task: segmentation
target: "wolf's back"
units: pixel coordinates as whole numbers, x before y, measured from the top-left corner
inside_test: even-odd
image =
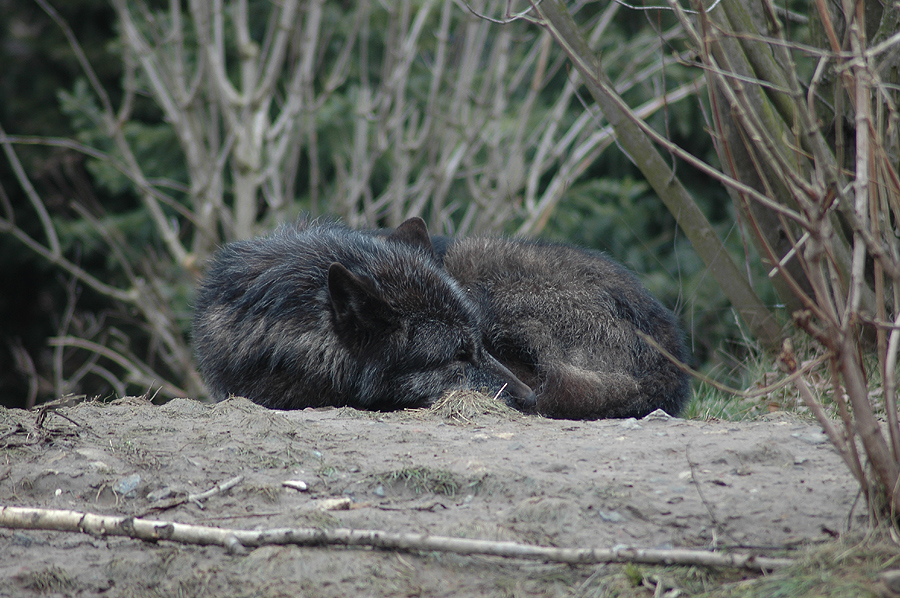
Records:
[[[689,394],[688,377],[641,336],[645,334],[682,362],[688,358],[683,336],[673,314],[652,297],[629,271],[597,252],[551,243],[491,238],[467,238],[449,245],[443,257],[444,266],[482,310],[485,347],[520,379],[536,390],[538,412],[550,417],[585,419],[612,417],[641,417],[660,407],[671,414],[679,414]]]

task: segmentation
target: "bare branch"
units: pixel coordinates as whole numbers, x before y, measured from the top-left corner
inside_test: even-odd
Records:
[[[267,103],[272,94],[277,79],[282,71],[288,46],[289,37],[297,17],[298,0],[287,0],[281,5],[272,48],[268,55],[263,74],[251,101],[252,104]]]
[[[184,397],[188,394],[181,389],[165,381],[164,377],[160,376],[132,356],[125,356],[120,353],[100,344],[84,339],[70,336],[51,338],[48,343],[52,346],[72,346],[96,353],[112,361],[127,371],[129,381],[146,386],[154,386],[159,385],[167,395],[177,397]]]
[[[656,6],[638,6],[627,3],[621,0],[615,0],[617,4],[624,6],[632,10],[639,11],[670,11],[681,10],[688,14],[696,15],[701,14],[700,11],[672,7],[671,5],[667,6],[660,5]],[[704,12],[711,12],[718,6],[721,0],[715,0],[709,7],[705,8]]]
[[[135,290],[124,291],[104,283],[64,257],[60,254],[55,253],[29,236],[22,230],[5,219],[0,219],[0,232],[8,233],[25,245],[30,250],[53,264],[62,268],[98,292],[115,299],[130,303],[134,303],[135,295]]]
[[[63,510],[14,507],[0,507],[0,526],[16,529],[35,529],[87,533],[100,536],[123,536],[152,541],[164,540],[188,544],[217,545],[239,550],[247,546],[277,545],[290,544],[312,546],[334,545],[343,546],[367,546],[407,552],[436,551],[467,555],[486,555],[577,564],[612,563],[632,563],[724,567],[763,571],[769,571],[793,564],[791,559],[765,557],[748,554],[729,554],[687,549],[640,549],[634,548],[588,549],[546,547],[507,542],[459,538],[413,533],[395,533],[373,530],[301,528],[280,528],[265,530],[245,530],[203,526],[129,517],[108,516]]]
[[[15,369],[28,378],[28,391],[25,402],[25,409],[31,409],[35,404],[39,387],[39,381],[34,362],[22,343],[20,338],[6,341],[13,357]]]
[[[5,130],[0,125],[0,142],[17,179],[37,214],[42,225],[43,230],[49,244],[49,254],[61,257],[60,245],[55,228],[43,203],[30,181],[12,146],[10,138],[6,134]],[[10,212],[10,219],[13,213]]]
[[[464,0],[460,1],[470,13],[480,19],[496,24],[505,25],[521,19],[532,21],[534,20],[528,16],[534,10],[534,6],[530,6],[525,10],[515,14],[510,14],[508,9],[506,16],[502,19],[496,19],[483,14],[473,9],[470,3]]]

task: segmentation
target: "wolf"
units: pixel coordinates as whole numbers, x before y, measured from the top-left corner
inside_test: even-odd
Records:
[[[674,315],[657,301],[628,270],[598,252],[557,243],[499,238],[461,238],[433,237],[437,262],[456,280],[481,313],[483,343],[488,352],[537,393],[536,412],[551,418],[584,419],[642,417],[659,408],[674,416],[680,413],[690,394],[689,377],[645,338],[649,338],[683,364],[689,358],[683,334]]]
[[[424,222],[415,218],[380,238],[332,222],[280,227],[270,236],[227,244],[215,256],[196,294],[192,336],[198,368],[213,398],[221,400],[235,394],[271,408],[290,409],[325,406],[348,406],[365,409],[388,410],[428,405],[446,391],[465,386],[469,378],[503,389],[506,402],[525,411],[534,407],[535,394],[483,348],[480,311],[436,260]]]

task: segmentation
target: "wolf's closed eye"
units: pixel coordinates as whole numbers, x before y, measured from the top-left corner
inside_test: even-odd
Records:
[[[470,362],[474,361],[474,353],[472,349],[468,347],[463,347],[458,350],[455,358],[457,361]]]

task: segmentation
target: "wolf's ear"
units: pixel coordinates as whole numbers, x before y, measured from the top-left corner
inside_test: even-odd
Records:
[[[328,272],[328,290],[333,310],[335,324],[338,331],[353,342],[366,342],[374,335],[387,333],[396,328],[398,320],[396,312],[383,298],[378,290],[368,281],[353,274],[338,262],[330,264]]]
[[[398,242],[425,250],[428,255],[434,256],[434,250],[431,239],[428,232],[426,224],[422,218],[418,217],[412,217],[403,222],[392,232],[387,237],[388,240]]]

